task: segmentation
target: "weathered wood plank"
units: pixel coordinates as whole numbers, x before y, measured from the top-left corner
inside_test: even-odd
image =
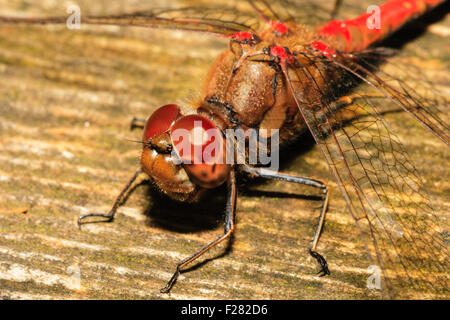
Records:
[[[175,31],[120,29],[112,27],[89,27],[79,31],[70,31],[63,27],[0,26],[0,298],[161,299],[205,298],[216,299],[292,299],[379,298],[381,293],[366,289],[368,260],[351,218],[317,148],[309,147],[303,151],[291,150],[284,155],[283,170],[330,180],[331,200],[327,221],[319,249],[329,262],[332,275],[324,278],[316,278],[317,265],[306,252],[314,233],[319,203],[303,198],[301,194],[314,195],[310,189],[277,182],[242,186],[238,202],[237,229],[229,251],[222,245],[207,254],[201,266],[183,274],[170,295],[159,294],[159,290],[171,276],[176,263],[221,233],[225,189],[221,189],[205,202],[187,205],[173,202],[153,192],[144,179],[127,200],[114,223],[84,225],[81,232],[76,225],[77,216],[90,212],[106,212],[114,198],[139,163],[140,147],[126,139],[140,139],[140,131],[129,132],[129,122],[134,115],[145,117],[160,105],[197,96],[209,65],[227,45],[226,40]],[[448,212],[450,188],[448,176],[449,152],[440,141],[402,114],[390,114],[388,119],[424,176],[428,188],[441,212]],[[450,20],[447,18],[403,48],[441,72],[448,73]],[[0,1],[0,14],[65,14],[65,10],[52,1],[8,1]],[[79,1],[80,6],[89,13],[100,14],[155,7],[156,1],[130,1],[95,1]],[[73,279],[80,270],[81,288]],[[448,92],[450,84],[446,81],[438,83]]]

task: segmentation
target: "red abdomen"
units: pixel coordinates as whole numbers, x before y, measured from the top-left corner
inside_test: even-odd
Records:
[[[444,0],[390,0],[377,7],[374,6],[370,13],[363,14],[356,18],[341,21],[335,20],[331,21],[319,30],[318,33],[325,38],[332,38],[338,42],[336,49],[348,52],[363,50],[373,43],[381,40],[398,29],[410,20],[422,14],[430,8],[444,2]]]

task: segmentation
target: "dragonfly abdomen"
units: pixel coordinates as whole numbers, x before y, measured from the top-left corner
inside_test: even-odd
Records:
[[[363,14],[355,18],[341,21],[333,20],[328,23],[318,31],[318,34],[326,38],[331,38],[336,41],[336,49],[348,52],[362,51],[372,44],[382,40],[400,28],[406,23],[422,14],[432,7],[442,4],[443,0],[391,0],[385,2],[372,12]]]

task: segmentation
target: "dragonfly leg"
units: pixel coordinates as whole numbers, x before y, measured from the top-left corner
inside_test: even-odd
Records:
[[[78,218],[78,225],[81,229],[81,225],[83,224],[82,220],[89,217],[102,217],[107,219],[103,222],[109,222],[113,221],[116,212],[123,199],[124,196],[127,191],[136,179],[142,172],[142,168],[136,171],[136,172],[128,182],[117,197],[116,198],[111,209],[110,210],[107,214],[91,214],[83,215]],[[90,222],[86,222],[84,223],[88,223]]]
[[[301,177],[285,174],[262,168],[255,168],[243,165],[241,168],[246,172],[254,176],[260,177],[272,180],[276,180],[302,184],[321,189],[323,193],[322,198],[322,205],[320,210],[319,221],[315,233],[311,247],[309,250],[310,255],[317,260],[321,267],[320,271],[317,273],[321,276],[329,275],[330,273],[326,260],[323,256],[316,252],[317,245],[322,231],[328,204],[328,189],[326,183],[323,181],[306,177]]]
[[[145,125],[147,120],[143,118],[133,117],[130,124],[130,130],[134,130],[136,128],[144,128]]]
[[[272,81],[271,86],[273,98],[274,100],[273,105],[277,104],[276,103],[276,93],[278,84],[277,79],[277,75],[279,74],[276,70],[275,72]]]
[[[232,170],[228,181],[228,191],[226,209],[226,218],[224,230],[223,234],[215,240],[208,244],[198,251],[189,257],[177,264],[175,272],[164,288],[159,291],[162,293],[169,293],[175,283],[183,268],[190,263],[195,260],[207,251],[229,237],[234,230],[234,221],[236,202],[237,194],[235,174],[234,170]]]

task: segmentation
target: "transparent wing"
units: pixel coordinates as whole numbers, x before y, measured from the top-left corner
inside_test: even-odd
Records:
[[[386,48],[372,50],[358,54],[358,63],[348,67],[343,65],[342,67],[370,85],[387,98],[422,124],[448,145],[450,145],[450,128],[448,120],[448,110],[445,110],[448,105],[448,99],[441,95],[435,88],[437,84],[432,84],[422,72],[412,64],[407,69],[400,59],[402,57],[394,57],[388,60],[385,59],[393,53],[386,55]],[[373,59],[385,61],[383,70],[377,70],[377,66],[373,64]]]
[[[358,16],[371,5],[383,3],[384,0],[360,0],[357,5],[349,1],[329,0],[322,0],[318,1],[310,0],[279,0],[275,1],[261,0],[247,0],[252,8],[259,17],[263,20],[267,19],[273,21],[292,22],[314,26],[323,24],[334,18],[339,19],[345,19]]]
[[[206,32],[219,35],[231,35],[237,32],[246,31],[254,33],[265,20],[301,23],[311,25],[323,24],[329,20],[334,7],[335,0],[314,1],[310,0],[280,0],[276,1],[256,0],[240,1],[234,1],[228,4],[212,4],[208,1],[186,1],[188,7],[154,9],[123,14],[104,16],[81,16],[82,23],[141,27],[185,30],[189,31]],[[31,23],[35,24],[66,23],[68,17],[32,18],[6,17],[0,16],[0,23]],[[360,14],[361,8],[353,8],[344,1],[341,12],[350,12]]]
[[[111,24],[120,25],[184,30],[204,32],[226,35],[230,35],[242,31],[254,32],[254,28],[259,25],[254,16],[245,14],[231,8],[217,7],[210,8],[206,7],[187,7],[178,9],[158,9],[118,16],[102,17],[92,17],[86,18],[86,22],[91,23]]]
[[[380,106],[400,100],[409,91],[399,92],[388,86],[388,80],[383,82],[383,87],[389,95],[380,94],[381,84],[366,83],[362,90],[360,78],[354,72],[360,64],[355,61],[342,61],[338,64],[331,62],[325,68],[311,56],[308,65],[304,63],[284,70],[285,74],[300,111],[334,176],[361,233],[367,244],[367,248],[373,264],[382,270],[384,292],[391,297],[410,297],[419,292],[432,292],[437,295],[448,295],[448,251],[437,215],[425,190],[421,178],[403,146],[380,114],[384,110]],[[337,110],[332,102],[349,94],[354,97],[351,102]],[[343,74],[343,77],[325,77],[326,72]],[[374,96],[368,95],[367,87],[373,88]],[[330,85],[325,87],[324,82]]]
[[[150,28],[175,29],[210,33],[220,35],[231,35],[237,32],[246,31],[254,33],[254,29],[259,23],[257,18],[251,14],[246,14],[230,8],[216,6],[211,8],[205,7],[189,7],[173,9],[156,9],[116,15],[102,16],[81,16],[81,23],[105,25],[132,26]],[[0,23],[28,23],[39,24],[66,23],[67,17],[43,18],[26,18],[0,17]]]
[[[331,12],[333,11],[335,0],[316,1],[298,0],[280,0],[276,1],[258,0],[248,0],[249,4],[258,16],[264,21],[271,20],[269,21],[292,22],[313,25],[323,23],[331,19]]]

